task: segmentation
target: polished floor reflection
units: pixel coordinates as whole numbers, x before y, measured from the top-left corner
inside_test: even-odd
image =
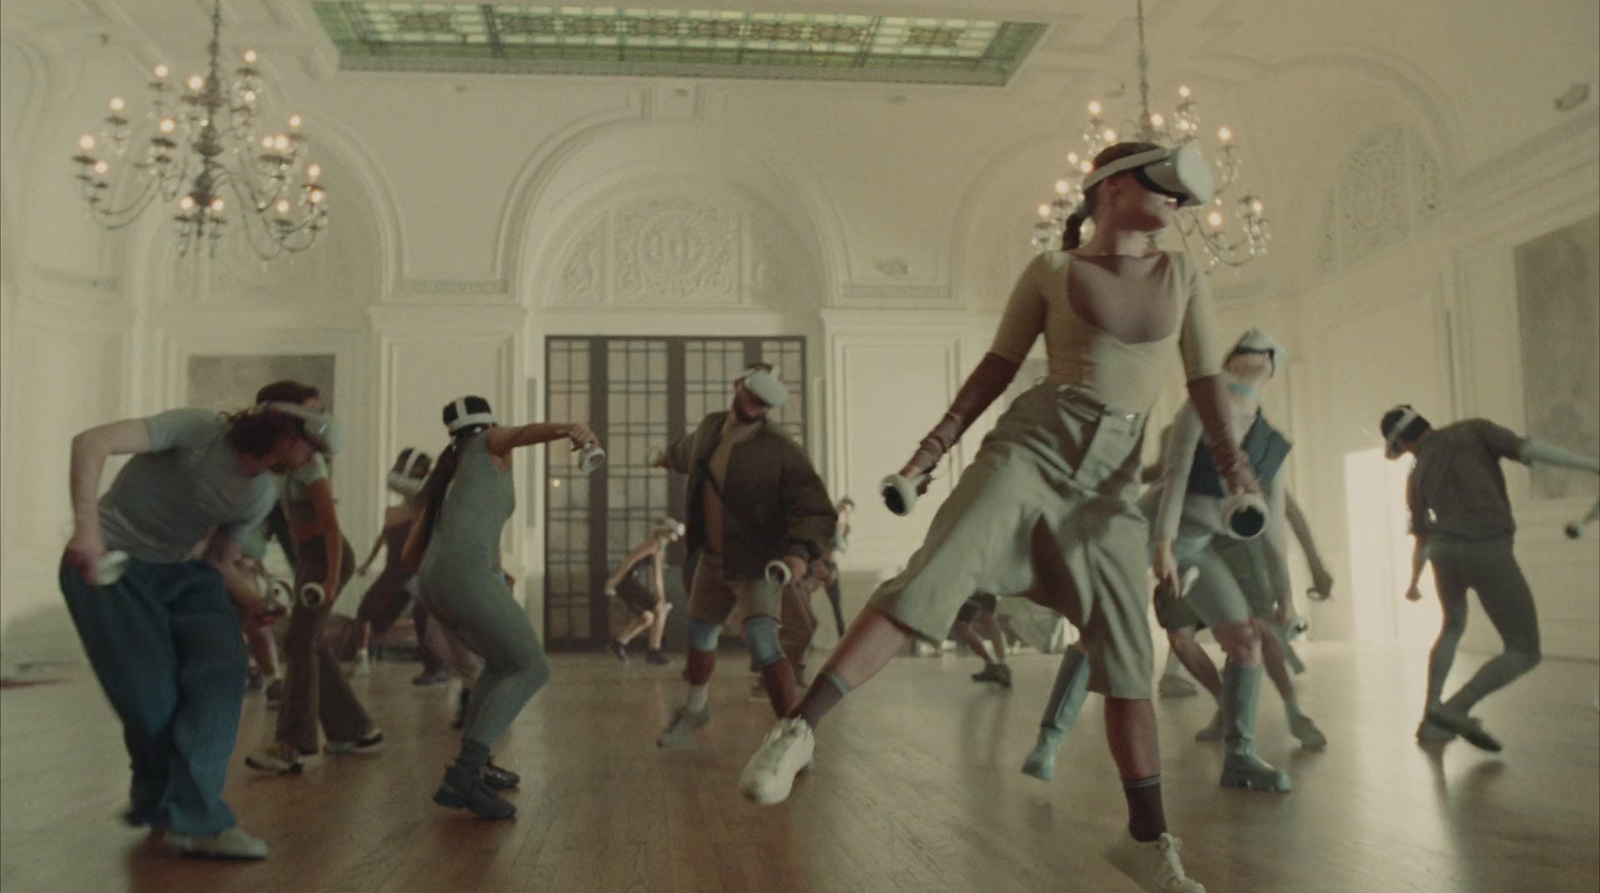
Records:
[[[819,734],[817,765],[786,806],[762,809],[736,798],[736,776],[771,722],[766,705],[748,701],[744,662],[730,653],[714,686],[713,719],[692,750],[662,755],[652,743],[682,689],[676,671],[593,656],[556,656],[552,683],[520,720],[496,758],[524,776],[516,822],[484,824],[436,808],[428,799],[456,742],[448,727],[453,692],[409,685],[412,665],[385,664],[357,686],[391,742],[379,757],[319,757],[300,778],[262,778],[237,765],[228,794],[244,825],[269,840],[273,858],[251,866],[169,858],[116,821],[128,774],[114,718],[91,679],[5,691],[0,702],[0,888],[7,891],[255,893],[259,891],[620,891],[877,893],[943,891],[1132,891],[1097,855],[1126,821],[1095,698],[1063,750],[1053,785],[1019,775],[1056,662],[1038,655],[1015,658],[1016,687],[1008,692],[968,681],[977,662],[952,658],[902,658],[833,713]],[[1322,754],[1295,750],[1274,695],[1263,696],[1262,756],[1290,769],[1296,789],[1288,797],[1218,789],[1219,747],[1190,740],[1212,710],[1198,698],[1159,702],[1167,810],[1191,872],[1214,893],[1556,893],[1600,888],[1600,717],[1595,710],[1596,664],[1551,660],[1480,710],[1507,748],[1495,757],[1460,743],[1424,748],[1412,742],[1425,656],[1391,648],[1307,647],[1302,702],[1332,741]],[[262,739],[268,715],[258,695],[247,701],[237,758]],[[1463,654],[1457,678],[1482,660]]]

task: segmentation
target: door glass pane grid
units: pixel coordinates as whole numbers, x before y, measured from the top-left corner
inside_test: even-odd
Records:
[[[556,445],[547,458],[546,496],[547,514],[546,539],[546,639],[566,641],[590,639],[589,521],[590,483]],[[590,347],[588,339],[551,339],[548,348],[549,366],[547,420],[590,422]]]
[[[646,464],[652,453],[672,440],[668,427],[668,341],[653,339],[607,339],[608,373],[606,382],[607,428],[604,438],[609,458],[604,472],[608,488],[605,554],[608,573],[615,570],[633,547],[643,542],[653,529],[655,519],[668,514],[668,475]],[[618,600],[608,605],[613,626],[625,624],[632,615]],[[646,562],[634,571],[644,580],[650,580],[650,562]]]
[[[680,435],[694,430],[706,414],[728,408],[734,379],[746,366],[747,357],[758,356],[772,364],[789,386],[791,395],[785,410],[773,414],[774,422],[804,445],[806,421],[804,339],[552,338],[549,342],[549,418],[589,421],[590,398],[604,399],[605,420],[595,427],[608,452],[607,465],[592,477],[580,476],[571,462],[550,461],[547,465],[548,553],[547,644],[589,645],[621,629],[632,615],[618,602],[612,602],[600,613],[611,620],[611,629],[591,629],[590,600],[604,597],[590,562],[591,486],[606,486],[606,519],[601,531],[607,575],[650,533],[655,519],[668,513],[674,488],[682,488],[684,479],[644,465],[651,453]],[[669,393],[668,371],[675,357],[683,365],[685,380],[681,393]],[[590,382],[592,349],[604,349],[606,358],[602,380]],[[638,569],[642,582],[652,585],[649,562]],[[669,431],[669,418],[682,418],[685,431]]]
[[[804,342],[791,339],[762,340],[760,347],[761,361],[770,365],[788,386],[790,394],[789,400],[783,408],[769,413],[769,418],[775,426],[801,446],[805,446],[806,419]]]

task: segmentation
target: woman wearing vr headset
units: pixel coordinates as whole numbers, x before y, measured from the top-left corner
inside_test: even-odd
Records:
[[[628,554],[618,569],[604,584],[606,596],[620,600],[636,616],[619,636],[613,638],[608,645],[609,650],[623,663],[627,662],[626,647],[633,639],[646,629],[650,630],[647,662],[659,665],[670,665],[671,661],[660,650],[667,617],[673,607],[666,600],[665,583],[666,550],[669,544],[680,540],[686,531],[685,525],[671,518],[659,518],[650,536]],[[638,579],[633,570],[646,560],[650,559],[652,589]]]
[[[1600,475],[1600,461],[1543,441],[1523,437],[1486,419],[1471,419],[1436,429],[1409,404],[1387,410],[1379,422],[1389,460],[1411,453],[1416,459],[1407,483],[1407,501],[1415,543],[1411,578],[1405,597],[1412,602],[1423,598],[1418,585],[1423,568],[1431,561],[1443,614],[1442,628],[1430,655],[1424,716],[1415,736],[1422,742],[1448,741],[1458,734],[1477,747],[1496,753],[1502,746],[1470,712],[1479,701],[1533,669],[1541,660],[1540,632],[1531,590],[1514,555],[1515,525],[1500,462],[1508,459],[1528,465],[1542,464]],[[1440,699],[1467,621],[1467,590],[1476,590],[1482,607],[1504,642],[1504,651],[1487,662],[1448,700]]]
[[[510,453],[516,448],[568,439],[575,450],[599,443],[587,426],[573,423],[539,423],[499,428],[487,400],[469,395],[446,404],[441,416],[452,440],[440,456],[421,492],[422,511],[404,547],[404,561],[419,572],[425,601],[435,622],[442,623],[486,663],[467,703],[461,750],[432,799],[444,807],[469,810],[480,818],[506,819],[515,816],[515,806],[498,795],[495,788],[512,788],[520,781],[515,774],[490,765],[490,750],[548,678],[548,662],[527,613],[512,595],[511,579],[501,568],[500,547],[503,528],[516,506]]]
[[[402,500],[386,510],[383,528],[357,573],[365,576],[381,550],[387,548],[386,567],[364,594],[356,615],[355,640],[355,675],[366,675],[371,672],[368,651],[373,631],[381,635],[393,626],[418,593],[414,571],[406,566],[401,557],[405,543],[420,509],[416,501],[432,465],[432,458],[425,452],[409,447],[402,450],[387,476],[386,486]],[[442,680],[442,661],[428,649],[425,640],[425,624],[419,624],[417,639],[423,653],[424,671],[412,681],[418,685]]]
[[[1162,810],[1156,722],[1151,705],[1152,646],[1147,615],[1148,526],[1135,504],[1145,415],[1156,400],[1173,360],[1181,354],[1189,388],[1228,492],[1256,490],[1249,462],[1231,431],[1209,296],[1201,271],[1184,254],[1151,249],[1150,238],[1173,223],[1176,207],[1210,200],[1210,167],[1191,149],[1122,142],[1099,153],[1085,182],[1086,199],[1069,221],[1062,251],[1040,254],[1029,263],[1014,290],[992,347],[904,468],[883,483],[890,509],[906,514],[944,454],[1007,387],[1038,336],[1045,336],[1051,374],[1011,405],[935,516],[923,545],[901,575],[879,587],[794,711],[777,727],[746,767],[743,794],[764,804],[784,801],[798,772],[812,764],[814,726],[852,689],[866,683],[914,637],[935,643],[944,637],[961,605],[974,591],[1028,595],[1080,627],[1090,668],[1089,689],[1105,695],[1108,738],[1129,805],[1129,837],[1109,850],[1106,857],[1148,890],[1193,893],[1204,888],[1186,877]],[[1080,248],[1082,225],[1092,218],[1093,238]]]
[[[1201,622],[1212,628],[1228,659],[1220,679],[1202,651],[1194,672],[1205,688],[1220,696],[1216,735],[1202,731],[1197,740],[1224,739],[1226,751],[1221,782],[1224,786],[1283,792],[1290,790],[1289,776],[1256,757],[1254,735],[1265,651],[1284,699],[1291,730],[1308,748],[1325,747],[1327,739],[1300,710],[1272,622],[1291,600],[1287,558],[1286,489],[1280,472],[1291,445],[1261,415],[1260,392],[1282,361],[1283,351],[1271,336],[1252,328],[1233,346],[1225,362],[1231,430],[1241,443],[1254,475],[1264,488],[1265,527],[1256,538],[1242,539],[1229,525],[1230,501],[1209,449],[1201,445],[1202,427],[1192,402],[1179,411],[1164,446],[1162,479],[1138,501],[1150,524],[1150,545],[1159,577],[1170,579],[1163,569],[1193,569],[1194,581],[1184,594],[1166,584],[1158,587],[1155,599],[1158,621],[1172,634],[1174,652],[1192,642],[1193,628]],[[1089,672],[1084,653],[1074,647],[1064,656],[1034,751],[1024,764],[1023,773],[1047,780],[1052,776],[1055,752],[1076,718]]]
[[[354,549],[341,533],[324,455],[337,452],[342,435],[335,421],[323,412],[318,388],[295,381],[280,381],[261,388],[256,403],[298,416],[304,429],[320,431],[321,453],[285,478],[280,500],[296,555],[294,599],[284,646],[286,679],[272,744],[246,757],[246,764],[259,771],[279,775],[300,773],[303,757],[318,753],[318,724],[327,737],[326,750],[331,753],[372,753],[384,739],[343,676],[334,650],[323,634],[324,625],[340,590],[354,573]]]

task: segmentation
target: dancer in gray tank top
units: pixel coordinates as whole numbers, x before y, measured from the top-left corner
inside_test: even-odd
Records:
[[[598,443],[594,434],[585,425],[540,423],[508,428],[498,428],[487,400],[470,395],[446,405],[442,418],[452,438],[422,489],[423,510],[405,547],[405,561],[420,570],[423,598],[431,614],[485,661],[467,707],[461,750],[433,798],[442,806],[467,809],[481,818],[512,818],[516,807],[496,794],[494,788],[515,786],[515,773],[497,772],[493,781],[485,776],[491,748],[548,678],[548,663],[527,613],[512,595],[512,579],[500,567],[501,530],[516,508],[510,458],[512,448],[569,438],[575,449]]]

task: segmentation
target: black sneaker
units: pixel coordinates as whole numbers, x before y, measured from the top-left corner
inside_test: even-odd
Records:
[[[620,663],[627,664],[628,660],[626,652],[626,646],[617,639],[612,639],[607,644],[607,648]]]
[[[1008,683],[1009,671],[1004,665],[993,663],[987,663],[982,671],[971,676],[972,680],[978,682],[993,682],[1003,684],[1002,679],[1006,678]],[[1002,671],[1005,671],[1005,677],[1002,676]]]
[[[515,805],[498,796],[480,776],[468,777],[453,765],[446,772],[440,786],[433,796],[434,802],[448,808],[469,810],[476,817],[486,819],[513,819],[517,811]]]
[[[664,666],[669,666],[673,663],[672,659],[668,657],[659,649],[652,649],[647,652],[647,663]]]
[[[520,783],[520,777],[517,773],[494,764],[491,758],[486,764],[482,774],[483,781],[492,790],[504,790],[516,788]]]

